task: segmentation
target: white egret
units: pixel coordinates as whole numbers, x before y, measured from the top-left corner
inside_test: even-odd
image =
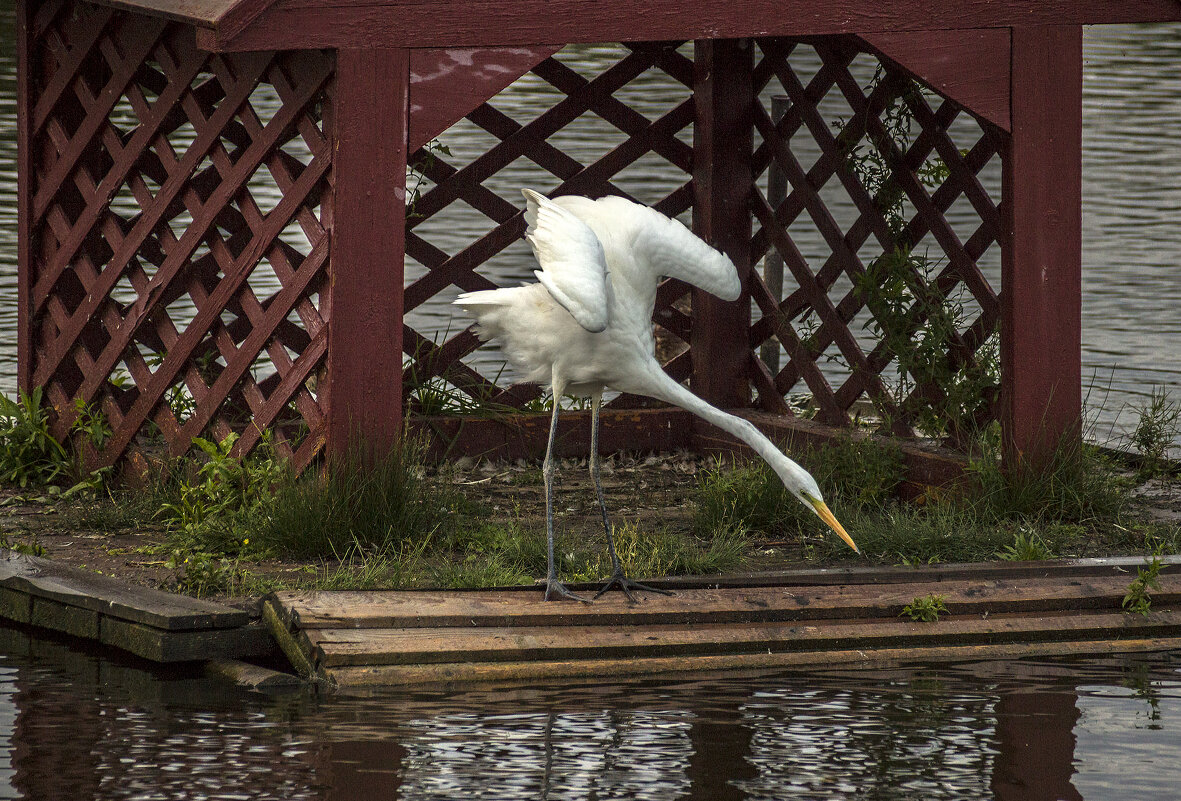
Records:
[[[462,294],[455,302],[477,320],[477,333],[483,340],[498,339],[505,355],[530,381],[550,385],[555,399],[544,466],[548,552],[547,599],[589,600],[572,593],[558,579],[554,559],[553,452],[559,409],[558,399],[567,394],[591,398],[592,422],[589,462],[612,564],[612,576],[595,598],[617,585],[633,600],[631,589],[653,590],[626,578],[615,548],[601,484],[598,433],[601,398],[605,389],[648,396],[686,409],[751,446],[780,477],[787,489],[857,551],[855,544],[827,506],[815,480],[748,421],[711,406],[669,377],[655,358],[651,318],[660,277],[676,277],[726,300],[738,299],[742,287],[732,260],[703,242],[679,222],[645,206],[614,196],[593,200],[572,195],[551,199],[525,188],[527,238],[542,269],[534,271],[539,283]]]

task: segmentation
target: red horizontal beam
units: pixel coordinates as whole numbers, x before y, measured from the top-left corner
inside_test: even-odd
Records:
[[[639,11],[633,0],[471,0],[464,2],[441,0],[278,0],[235,35],[234,25],[198,30],[198,44],[207,50],[235,50],[391,47],[463,47],[528,45],[583,42],[706,39],[764,36],[800,36],[853,33],[1167,21],[1181,20],[1181,4],[1175,0],[964,0],[955,4],[940,0],[846,0],[837,4],[827,0],[734,0],[722,4],[713,0],[650,0]]]
[[[481,419],[452,416],[408,418],[410,433],[426,438],[429,458],[434,461],[464,457],[541,460],[545,454],[550,416],[546,413],[516,413]],[[673,408],[622,410],[606,408],[601,412],[600,453],[625,453],[669,452],[682,449],[708,453],[754,453],[738,441],[684,410]],[[966,460],[950,452],[894,440],[902,452],[905,474],[904,497],[916,497],[928,487],[953,485],[965,477]],[[838,438],[849,437],[849,431],[798,418],[745,410],[736,413],[752,422],[769,437],[807,465],[806,450],[825,447]],[[560,415],[555,454],[561,458],[588,456],[590,436],[590,412],[571,412]]]

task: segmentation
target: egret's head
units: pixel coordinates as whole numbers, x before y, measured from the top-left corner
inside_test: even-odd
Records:
[[[793,461],[785,457],[786,465],[777,470],[785,485],[802,503],[810,509],[846,543],[856,552],[860,553],[859,548],[834,515],[825,502],[815,479],[805,470]]]

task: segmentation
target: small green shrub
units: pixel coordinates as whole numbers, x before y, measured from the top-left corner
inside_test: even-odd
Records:
[[[971,501],[997,519],[1029,520],[1045,523],[1079,523],[1118,515],[1127,508],[1129,483],[1109,458],[1092,445],[1066,442],[1056,448],[1050,458],[1038,465],[1021,462],[1001,469],[999,436],[995,431],[982,441],[981,453],[968,467],[978,490]]]
[[[1036,561],[1050,559],[1054,556],[1050,549],[1036,532],[1023,529],[1015,534],[1013,542],[996,553],[997,558],[1009,561]]]
[[[177,550],[172,553],[164,565],[174,571],[175,586],[178,591],[197,597],[230,593],[239,579],[239,573],[237,561],[202,552],[186,552]]]
[[[1142,477],[1150,477],[1159,473],[1165,469],[1167,453],[1172,444],[1181,434],[1181,404],[1170,399],[1168,391],[1163,387],[1154,387],[1147,402],[1137,408],[1138,416],[1137,425],[1130,436],[1130,442],[1144,458],[1140,471]]]
[[[186,552],[217,554],[238,554],[251,537],[250,521],[256,518],[261,510],[273,507],[275,489],[293,481],[288,467],[277,455],[267,438],[263,439],[253,453],[244,458],[233,455],[233,448],[240,435],[231,432],[218,444],[202,438],[193,439],[205,457],[192,480],[182,480],[177,484],[173,495],[162,502],[155,516],[167,526],[174,541]]]
[[[42,388],[36,386],[29,395],[22,391],[16,401],[0,394],[0,482],[26,487],[32,485],[41,485],[64,481],[72,472],[73,462],[65,448],[49,434],[49,413],[43,406]]]
[[[945,604],[946,595],[932,594],[914,598],[911,603],[905,606],[899,616],[908,616],[913,622],[934,622],[938,620],[940,615],[949,612]]]
[[[1126,612],[1147,616],[1151,609],[1151,597],[1150,590],[1160,590],[1160,583],[1159,574],[1163,566],[1159,554],[1154,554],[1138,571],[1137,577],[1129,584],[1127,592],[1122,600],[1121,605]]]
[[[742,531],[766,537],[777,537],[789,532],[813,529],[818,523],[814,514],[789,492],[775,473],[762,461],[730,467],[720,461],[704,472],[698,483],[694,527],[699,537],[706,538],[719,531]],[[873,438],[845,436],[836,439],[826,446],[810,449],[798,459],[815,477],[828,503],[841,519],[855,509],[878,508],[889,504],[902,480],[904,465],[901,451],[895,444]]]

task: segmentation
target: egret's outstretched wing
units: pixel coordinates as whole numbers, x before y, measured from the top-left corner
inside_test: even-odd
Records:
[[[572,213],[531,189],[521,189],[528,202],[525,217],[527,224],[526,236],[541,267],[534,274],[555,300],[572,315],[582,328],[593,333],[604,331],[608,324],[608,295],[606,262],[602,244],[588,225]]]
[[[645,265],[656,275],[678,278],[728,301],[737,300],[742,290],[736,267],[728,257],[707,244],[677,220],[668,217],[656,210],[620,197],[610,196],[592,201],[582,197],[564,196],[553,200],[586,221],[599,236],[608,252],[615,248],[625,249],[630,259]]]
[[[639,206],[635,213],[638,233],[635,242],[637,257],[645,259],[662,275],[678,278],[727,301],[737,300],[741,292],[741,285],[736,268],[729,257],[707,244],[680,222],[646,206]]]

